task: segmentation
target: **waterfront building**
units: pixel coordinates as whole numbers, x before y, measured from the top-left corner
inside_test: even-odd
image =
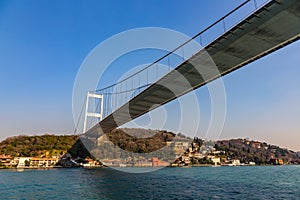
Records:
[[[171,164],[170,163],[163,161],[159,160],[157,157],[153,157],[155,158],[152,158],[152,166],[155,167],[167,166]]]
[[[211,161],[214,162],[215,165],[219,165],[221,162],[220,157],[213,157],[209,159],[213,160]]]
[[[17,167],[18,168],[20,168],[29,167],[30,159],[30,157],[21,157],[17,160],[19,160]]]
[[[110,166],[119,167],[121,163],[122,164],[123,164],[122,160],[118,159],[104,159],[100,161],[104,164],[102,165]]]
[[[11,161],[13,160],[12,156],[8,155],[0,155],[0,163],[4,166],[9,167],[7,166],[11,166]]]
[[[134,164],[135,167],[152,167],[152,162],[151,162],[147,160],[140,160],[142,161],[138,161],[135,163]]]
[[[278,158],[273,158],[275,159],[270,159],[270,163],[274,165],[283,165],[284,164],[283,160]]]
[[[249,165],[256,165],[256,163],[254,162],[249,162]]]
[[[100,164],[96,161],[90,158],[86,158],[85,161],[87,162],[82,165],[85,167],[91,167],[99,165]]]
[[[35,157],[31,157],[30,160],[30,166],[33,167],[48,167],[53,166],[58,162],[58,158],[45,158]]]
[[[233,166],[237,166],[241,165],[240,160],[238,159],[233,159],[231,162],[231,163]]]
[[[18,167],[16,166],[20,163],[19,162],[20,157],[14,157],[11,161],[11,166],[14,167]]]

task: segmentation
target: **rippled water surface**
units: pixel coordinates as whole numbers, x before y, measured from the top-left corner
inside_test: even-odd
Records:
[[[0,199],[300,199],[300,166],[257,166],[253,167],[202,167],[180,168],[165,168],[154,172],[134,174],[117,171],[109,168],[87,169],[78,168],[74,169],[29,170],[20,171],[14,170],[0,170]]]

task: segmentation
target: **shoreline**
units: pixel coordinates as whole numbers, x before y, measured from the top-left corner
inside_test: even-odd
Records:
[[[63,167],[59,166],[51,167],[0,167],[0,170],[8,169],[25,170],[40,170],[59,169],[71,169],[80,168],[87,169],[106,168],[162,168],[166,167],[171,168],[183,168],[202,167],[213,167],[211,168],[220,167],[253,167],[258,166],[256,167],[273,166],[300,166],[299,164],[294,164],[276,165],[272,165],[266,164],[264,165],[237,165],[233,166],[227,165],[200,165],[182,166],[156,166],[154,167],[150,166],[144,167],[130,166],[126,167],[110,166],[93,166],[85,167],[81,166],[75,167]]]

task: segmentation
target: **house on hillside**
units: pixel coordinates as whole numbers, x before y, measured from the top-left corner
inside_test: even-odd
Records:
[[[261,143],[259,142],[253,142],[252,144],[251,142],[251,147],[259,149],[261,148]]]

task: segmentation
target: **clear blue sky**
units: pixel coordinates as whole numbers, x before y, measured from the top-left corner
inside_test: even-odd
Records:
[[[85,58],[92,49],[101,42],[113,35],[129,29],[143,27],[162,27],[172,29],[192,36],[213,22],[243,1],[221,1],[217,0],[203,1],[194,0],[188,1],[159,0],[143,1],[138,0],[116,1],[35,1],[31,0],[25,1],[1,0],[0,6],[0,139],[19,134],[66,133],[73,133],[74,125],[72,117],[72,90],[77,71]],[[247,137],[273,143],[296,150],[300,150],[299,142],[300,138],[300,107],[298,103],[300,99],[299,80],[300,69],[298,65],[300,54],[300,43],[297,42],[223,78],[227,95],[227,116],[222,138]],[[199,89],[197,93],[199,97],[206,95],[204,90]]]

